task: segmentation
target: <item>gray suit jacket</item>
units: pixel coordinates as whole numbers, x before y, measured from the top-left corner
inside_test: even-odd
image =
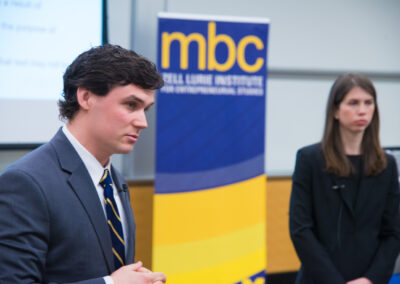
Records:
[[[103,277],[111,274],[114,270],[111,239],[101,204],[92,181],[86,168],[75,150],[60,129],[51,141],[45,144],[16,162],[3,172],[0,178],[0,283],[65,283],[69,282],[90,283],[104,283]],[[113,179],[119,192],[127,220],[129,238],[126,242],[129,250],[126,257],[126,263],[132,263],[134,259],[134,243],[135,225],[127,187],[122,176],[112,167]]]

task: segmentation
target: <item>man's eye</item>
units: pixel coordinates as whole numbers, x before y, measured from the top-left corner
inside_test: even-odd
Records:
[[[133,102],[128,102],[127,105],[128,107],[133,109],[137,107],[137,103]]]

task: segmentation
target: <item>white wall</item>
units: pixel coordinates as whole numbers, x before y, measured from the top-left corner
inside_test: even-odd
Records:
[[[257,17],[265,17],[271,20],[268,61],[269,72],[267,86],[267,109],[266,170],[268,175],[291,175],[296,151],[301,146],[318,141],[322,134],[323,116],[329,88],[338,74],[350,71],[361,71],[370,75],[378,90],[378,99],[382,117],[381,134],[383,146],[400,146],[400,79],[400,18],[397,14],[400,10],[400,0],[332,0],[328,1],[310,0],[284,0],[280,1],[262,0],[233,1],[228,0],[108,0],[109,42],[134,50],[154,61],[156,60],[157,44],[157,12],[165,12]],[[154,179],[154,159],[155,114],[153,109],[149,114],[149,129],[144,132],[133,153],[129,155],[113,157],[113,161],[129,179]],[[27,151],[0,151],[0,172],[5,166]]]

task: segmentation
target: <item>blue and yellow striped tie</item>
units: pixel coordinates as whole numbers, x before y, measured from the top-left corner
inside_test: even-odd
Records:
[[[106,169],[100,181],[100,185],[104,188],[104,194],[105,204],[107,216],[107,221],[112,241],[112,250],[114,258],[114,263],[116,271],[120,267],[125,265],[125,248],[124,250],[125,243],[123,237],[123,233],[121,220],[116,203],[113,196],[113,191],[112,180],[110,175],[108,169]]]

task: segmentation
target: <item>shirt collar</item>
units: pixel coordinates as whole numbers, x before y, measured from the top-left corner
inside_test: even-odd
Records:
[[[110,167],[111,169],[111,165],[110,161],[104,168],[100,163],[82,144],[78,141],[68,129],[66,125],[62,126],[62,130],[78,154],[82,161],[86,167],[92,180],[95,185],[98,185],[100,180],[102,177],[105,169],[107,169],[111,172]]]

